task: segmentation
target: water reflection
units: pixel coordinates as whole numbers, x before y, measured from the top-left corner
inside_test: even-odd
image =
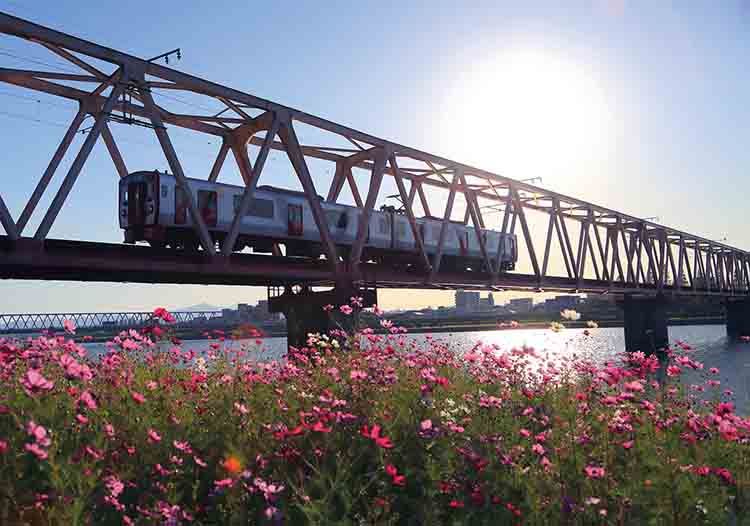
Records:
[[[541,351],[547,351],[571,357],[588,359],[598,364],[613,359],[624,350],[624,334],[622,328],[589,328],[587,336],[582,329],[566,329],[560,332],[548,330],[517,330],[451,333],[439,333],[431,336],[435,339],[446,341],[458,352],[464,352],[470,349],[478,342],[498,345],[502,348],[529,346]],[[738,411],[746,412],[750,407],[750,344],[727,341],[725,326],[720,325],[703,326],[682,326],[669,328],[671,341],[685,341],[695,349],[690,355],[692,359],[705,363],[704,371],[686,371],[683,375],[686,383],[704,384],[708,377],[721,381],[721,391],[728,389],[733,390]],[[282,358],[286,351],[286,338],[265,338],[259,348],[253,340],[226,341],[224,345],[236,348],[245,345],[257,350],[250,354],[251,359],[269,360]],[[207,351],[212,341],[204,340],[183,341],[182,350]],[[104,344],[85,344],[90,352],[95,355],[105,352]],[[426,334],[414,334],[407,337],[420,343],[425,341]],[[720,375],[712,375],[707,371],[712,366],[720,369]]]

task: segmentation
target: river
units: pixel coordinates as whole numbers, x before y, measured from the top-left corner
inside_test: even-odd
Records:
[[[436,333],[431,337],[448,341],[459,353],[467,350],[480,341],[487,344],[496,344],[505,349],[526,345],[541,351],[550,351],[585,358],[600,364],[609,359],[613,359],[624,350],[624,336],[622,328],[598,328],[589,330],[589,335],[584,334],[584,329],[565,329],[559,332],[536,329],[448,333]],[[710,367],[720,368],[720,375],[709,375],[721,381],[721,390],[730,389],[734,392],[733,400],[741,413],[750,413],[750,343],[732,342],[727,340],[725,327],[721,325],[671,326],[669,332],[671,341],[683,341],[690,344],[695,350],[690,354],[692,358],[705,364],[704,371],[689,371],[684,374],[687,383],[704,383]],[[281,358],[286,351],[286,339],[281,337],[263,339],[257,355],[261,359]],[[209,340],[188,340],[183,342],[182,348],[203,351],[208,350]],[[104,344],[92,343],[85,346],[95,355],[104,352]],[[255,346],[254,341],[228,341],[224,344],[237,346],[247,344]],[[423,342],[428,334],[414,334],[407,337]]]

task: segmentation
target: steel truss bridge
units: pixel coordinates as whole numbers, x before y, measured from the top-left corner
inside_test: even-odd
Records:
[[[34,331],[50,329],[61,330],[65,319],[73,322],[78,329],[119,328],[134,328],[141,327],[153,319],[153,312],[108,312],[106,313],[54,313],[22,314],[0,314],[0,332],[17,332]],[[221,317],[221,311],[178,311],[171,312],[177,325],[201,322]]]
[[[306,284],[362,284],[375,287],[408,288],[514,290],[744,296],[750,291],[750,255],[743,250],[389,141],[303,112],[0,12],[0,33],[26,40],[78,69],[78,74],[0,67],[0,82],[77,102],[79,108],[19,217],[14,219],[2,199],[2,191],[14,183],[7,176],[0,184],[0,222],[6,234],[0,238],[0,278],[266,285]],[[113,124],[139,124],[151,130],[180,186],[187,187],[183,160],[170,138],[169,127],[182,128],[222,140],[207,180],[216,181],[230,151],[246,186],[240,208],[222,245],[215,244],[193,198],[188,201],[189,213],[203,248],[194,254],[137,246],[48,239],[49,232],[77,182],[80,172],[98,139],[103,141],[121,178],[129,173],[111,128]],[[232,253],[242,216],[246,213],[270,151],[285,152],[306,195],[327,257],[316,260]],[[387,176],[394,182],[410,224],[421,265],[404,270],[360,261],[369,219]],[[311,162],[327,161],[335,168],[333,179],[324,193],[328,202],[337,202],[346,184],[363,218],[358,235],[346,260],[339,258],[318,199],[321,179],[311,173]],[[447,227],[457,211],[476,233],[487,272],[453,272],[440,268]],[[479,230],[489,222],[488,211],[500,213],[497,229],[519,235],[519,261],[515,272],[500,272],[498,254],[489,253]],[[38,210],[38,205],[85,118],[93,116],[93,123],[47,210]],[[187,114],[169,110],[153,101],[156,94],[180,94],[220,104],[223,111]],[[415,219],[416,212],[442,221],[437,254],[428,257]],[[296,131],[304,126],[314,128],[324,140],[319,144],[301,144]],[[26,232],[29,221],[34,213],[43,214],[36,232]],[[354,174],[368,174],[367,188],[360,188]],[[259,151],[252,160],[249,147]]]

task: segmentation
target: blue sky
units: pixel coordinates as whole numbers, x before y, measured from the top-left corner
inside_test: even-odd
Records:
[[[540,176],[548,188],[640,216],[659,216],[662,223],[750,249],[750,235],[745,226],[750,133],[750,78],[746,59],[750,41],[750,9],[741,2],[565,2],[433,2],[144,2],[85,2],[75,11],[61,3],[0,0],[0,10],[146,58],[180,46],[184,55],[176,68],[387,138],[518,178]],[[0,282],[0,311],[108,310],[184,306],[205,301],[220,305],[261,299],[263,288],[16,282]],[[72,104],[0,85],[0,133],[4,154],[2,195],[17,218],[74,112]],[[119,242],[115,210],[116,175],[103,145],[97,146],[50,236]],[[148,131],[112,126],[130,170],[167,167]],[[177,130],[172,133],[187,173],[201,175],[209,171],[218,143]],[[0,40],[0,66],[42,69],[33,59],[68,69],[72,68],[43,50],[4,36]],[[380,294],[387,307],[451,303],[451,293],[392,293]],[[291,182],[290,175],[271,158],[267,176]],[[196,112],[195,102],[164,101],[187,113]],[[237,179],[229,162],[225,180]],[[39,212],[26,231],[32,233],[40,217]],[[78,137],[66,162],[84,139]]]

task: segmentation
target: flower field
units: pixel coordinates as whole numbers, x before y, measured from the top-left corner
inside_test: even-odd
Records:
[[[124,332],[107,344],[107,354],[93,359],[74,338],[75,327],[67,323],[66,333],[19,341],[0,338],[0,525],[86,525],[407,524],[412,525],[473,524],[666,524],[750,524],[749,467],[750,420],[736,415],[730,394],[716,380],[719,371],[692,359],[690,346],[679,341],[670,351],[666,363],[640,353],[625,355],[616,363],[594,364],[529,348],[504,349],[480,344],[460,356],[438,339],[417,345],[383,318],[384,336],[366,330],[357,335],[312,335],[306,348],[290,353],[285,361],[254,361],[257,350],[213,333],[210,352],[199,355],[169,338],[170,313],[158,308],[152,329]],[[685,369],[701,371],[700,386],[681,385]],[[703,401],[690,396],[697,390],[705,391]]]

